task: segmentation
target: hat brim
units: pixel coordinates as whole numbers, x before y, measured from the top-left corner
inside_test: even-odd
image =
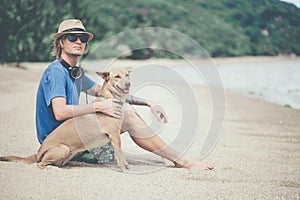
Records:
[[[87,34],[88,36],[88,40],[89,42],[92,38],[93,40],[93,34],[88,32],[78,31],[72,31],[70,32],[65,32],[57,33],[52,36],[53,40],[56,40],[62,36],[68,34]]]

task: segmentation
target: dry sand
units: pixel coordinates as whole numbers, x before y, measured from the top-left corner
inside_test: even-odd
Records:
[[[62,168],[51,167],[47,170],[41,170],[34,165],[0,162],[0,199],[122,199],[275,199],[300,199],[300,115],[299,111],[258,100],[248,98],[226,91],[226,117],[221,137],[213,151],[204,160],[216,162],[216,168],[211,171],[204,171],[181,169],[170,167],[163,167],[159,158],[147,154],[128,155],[128,160],[132,168],[126,173],[119,172],[115,165],[93,165],[73,163]],[[35,153],[39,146],[35,132],[35,95],[40,77],[47,63],[22,63],[27,69],[20,69],[8,66],[0,66],[1,91],[0,108],[0,155],[18,155],[27,156]],[[167,131],[176,128],[176,122],[177,118],[173,119],[172,106],[167,104],[166,109],[169,114],[170,122],[167,126]],[[209,109],[205,109],[205,104],[203,118],[209,122]],[[128,143],[126,135],[123,139],[124,146],[132,151],[137,147],[130,149]],[[204,88],[198,87],[199,95],[208,93]],[[205,132],[207,124],[200,131]],[[157,169],[153,172],[149,172],[153,169]],[[230,62],[227,58],[225,62]]]

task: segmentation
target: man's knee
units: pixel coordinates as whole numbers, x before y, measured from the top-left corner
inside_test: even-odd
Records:
[[[124,113],[124,122],[123,124],[127,131],[128,130],[133,129],[137,127],[145,127],[146,125],[144,121],[142,119],[135,111],[129,110]]]

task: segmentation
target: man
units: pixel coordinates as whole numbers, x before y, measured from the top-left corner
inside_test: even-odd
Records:
[[[117,118],[121,117],[122,113],[122,108],[116,99],[109,99],[99,102],[99,101],[83,105],[78,105],[79,97],[81,91],[86,91],[89,95],[98,96],[97,91],[100,86],[96,84],[89,78],[85,75],[81,68],[76,67],[77,63],[88,47],[88,41],[93,38],[93,34],[86,31],[81,21],[76,19],[63,20],[60,25],[57,33],[53,35],[54,45],[53,54],[56,56],[57,60],[50,64],[44,73],[41,79],[37,94],[36,113],[36,127],[38,139],[40,143],[57,127],[67,119],[81,115],[99,112]],[[214,165],[209,163],[204,163],[197,159],[190,159],[179,157],[179,154],[165,144],[145,123],[133,110],[124,112],[124,120],[121,128],[123,132],[128,131],[131,137],[135,143],[144,149],[150,151],[171,161],[178,167],[205,169],[213,169]],[[167,117],[163,109],[159,106],[155,105],[150,101],[130,96],[127,103],[138,105],[144,105],[150,107],[153,113],[166,123]]]

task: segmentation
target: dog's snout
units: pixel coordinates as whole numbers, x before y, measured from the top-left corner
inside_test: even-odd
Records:
[[[130,84],[132,83],[129,82],[125,83],[126,88],[127,87],[130,87],[132,85]]]

